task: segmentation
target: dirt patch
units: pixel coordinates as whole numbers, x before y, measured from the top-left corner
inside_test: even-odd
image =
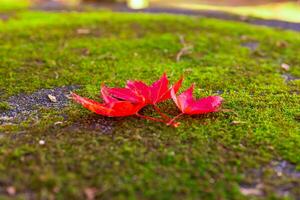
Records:
[[[110,134],[113,132],[115,125],[121,120],[118,118],[114,118],[104,117],[99,115],[93,114],[92,114],[87,117],[79,120],[75,122],[71,125],[67,127],[66,126],[66,131],[86,131],[102,134]]]
[[[259,47],[259,43],[257,42],[244,42],[246,43],[242,43],[241,46],[245,47],[252,51],[256,51],[258,48]]]
[[[270,164],[273,169],[279,176],[284,175],[291,176],[289,177],[300,179],[300,171],[297,170],[295,165],[292,164],[287,161],[283,160],[284,161],[272,161],[271,164]]]
[[[4,21],[8,21],[11,17],[11,14],[0,13],[0,20]]]
[[[282,74],[283,79],[284,77],[285,82],[288,82],[296,80],[300,80],[300,78],[299,78],[288,73],[284,73],[286,74]]]
[[[39,110],[42,108],[61,109],[67,106],[70,102],[69,96],[69,92],[79,88],[79,86],[64,86],[51,89],[42,89],[35,92],[31,94],[21,94],[13,96],[6,100],[10,107],[10,109],[4,111],[0,111],[0,125],[7,125],[21,122],[29,118],[38,118]],[[113,118],[105,117],[95,114],[91,114],[86,117],[78,119],[69,125],[65,125],[64,121],[54,123],[51,129],[54,130],[75,131],[78,132],[86,131],[98,134],[111,134],[113,131],[116,123],[121,122],[121,118]],[[69,116],[65,116],[65,114],[60,115],[66,120],[69,120]]]
[[[57,1],[49,1],[41,0],[32,8],[38,8],[38,9],[47,11],[60,10],[67,9],[67,6],[62,3],[63,2]]]
[[[69,102],[68,94],[73,90],[80,88],[77,86],[62,86],[64,87],[59,87],[51,89],[42,89],[35,92],[31,94],[21,94],[10,97],[6,102],[10,105],[10,109],[0,112],[0,124],[2,124],[15,119],[24,120],[29,116],[38,112],[41,107],[45,108],[49,108],[60,109],[66,106]],[[57,100],[55,101],[48,97],[53,97]]]
[[[217,90],[213,92],[214,94],[221,95],[225,93],[227,91],[221,90]]]
[[[257,169],[250,170],[246,174],[247,182],[240,184],[240,189],[241,193],[247,196],[263,196],[269,194],[275,194],[279,197],[288,197],[296,199],[299,199],[300,191],[296,188],[300,188],[300,171],[296,169],[296,165],[293,164],[285,160],[274,160],[268,164]]]

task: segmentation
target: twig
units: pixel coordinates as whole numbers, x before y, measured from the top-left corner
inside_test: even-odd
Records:
[[[182,46],[182,47],[178,53],[177,53],[176,57],[176,61],[179,62],[182,56],[189,54],[190,54],[193,48],[193,46],[191,45],[189,45],[186,43],[183,35],[179,35],[179,40]]]
[[[186,46],[187,44],[186,43],[183,35],[179,35],[179,40],[182,45],[182,46]]]
[[[167,125],[168,125],[174,124],[174,121],[183,115],[185,113],[182,113],[176,116],[167,123]],[[176,123],[175,123],[175,127],[179,126],[180,123],[178,122]]]

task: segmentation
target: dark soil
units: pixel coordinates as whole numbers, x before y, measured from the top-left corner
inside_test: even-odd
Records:
[[[244,47],[248,48],[249,50],[254,51],[258,49],[259,45],[259,43],[257,42],[247,42],[240,44]]]
[[[242,183],[240,186],[241,190],[248,191],[250,195],[262,196],[265,192],[270,193],[268,192],[272,192],[278,196],[283,197],[288,196],[293,197],[298,200],[300,199],[298,192],[294,189],[300,187],[298,182],[292,180],[298,180],[300,177],[300,171],[296,169],[296,165],[293,164],[285,160],[275,160],[266,165],[261,167],[257,169],[253,169],[245,174],[250,181],[246,183]],[[269,191],[271,187],[275,191]],[[290,181],[284,181],[288,179]]]
[[[69,102],[68,94],[73,90],[80,88],[77,86],[62,86],[64,87],[59,87],[51,89],[42,89],[35,92],[31,94],[21,94],[14,96],[10,97],[7,101],[10,107],[8,110],[0,112],[0,124],[10,120],[16,118],[23,120],[27,118],[30,115],[37,112],[41,107],[45,108],[49,108],[60,109],[66,106]],[[56,102],[51,101],[47,95],[51,95],[56,98]]]
[[[283,79],[284,77],[285,82],[288,82],[296,80],[300,80],[300,78],[294,76],[288,73],[284,73],[286,74],[282,74]]]
[[[120,119],[116,118],[112,118],[104,117],[99,115],[93,114],[92,114],[87,117],[88,118],[81,119],[75,122],[71,125],[65,128],[69,131],[91,131],[96,133],[97,134],[111,134],[113,131],[116,123],[120,122]]]
[[[296,166],[289,162],[284,160],[280,161],[272,161],[271,164],[270,164],[274,171],[279,175],[284,175],[289,176],[293,178],[300,178],[300,171],[296,169]]]

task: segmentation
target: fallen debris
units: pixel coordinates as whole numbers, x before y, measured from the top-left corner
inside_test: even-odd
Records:
[[[234,125],[245,124],[247,122],[239,121],[233,121],[229,124]]]
[[[185,36],[179,35],[179,38],[180,42],[182,45],[183,46],[177,54],[176,57],[176,61],[179,62],[182,56],[190,54],[193,49],[193,46],[186,43],[184,37]]]
[[[60,125],[64,123],[60,121],[59,121],[57,122],[55,122],[54,125]]]
[[[14,118],[11,117],[4,116],[0,117],[0,121],[10,121]]]
[[[59,77],[59,76],[58,72],[54,72],[55,76],[55,79],[58,79]]]
[[[43,140],[39,140],[39,144],[42,145],[46,144],[45,143],[45,141]]]
[[[282,69],[286,71],[289,71],[290,67],[288,64],[284,63],[282,63],[281,66]]]
[[[56,103],[57,101],[56,97],[50,94],[48,94],[48,98],[49,98],[51,102]]]
[[[97,190],[96,188],[85,188],[84,191],[85,195],[87,200],[94,200],[96,196]]]
[[[6,191],[8,195],[13,196],[16,194],[16,190],[14,186],[10,186],[6,188]]]
[[[285,41],[277,41],[276,43],[276,47],[281,48],[286,48],[288,45],[289,44]]]
[[[91,31],[89,30],[91,29],[81,28],[76,30],[77,34],[82,34],[82,35],[86,34],[90,34]]]
[[[264,185],[260,183],[258,184],[257,184],[253,187],[248,187],[242,186],[240,187],[240,191],[243,195],[248,196],[259,196],[263,195],[263,190],[262,192],[263,186]]]

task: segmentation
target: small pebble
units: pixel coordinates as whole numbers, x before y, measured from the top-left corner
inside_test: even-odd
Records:
[[[16,194],[16,190],[15,187],[11,186],[10,186],[6,188],[6,193],[7,191],[8,195],[13,196]]]
[[[55,122],[54,125],[60,125],[64,123],[60,121],[59,121],[57,122]]]
[[[12,117],[2,116],[4,117],[0,117],[0,120],[5,121],[9,121],[13,119],[13,117]]]
[[[88,29],[81,28],[83,29],[77,29],[77,33],[80,34],[89,34],[90,32],[90,30]]]
[[[233,125],[244,124],[247,122],[239,121],[233,121],[229,124]]]
[[[57,101],[56,97],[50,94],[48,94],[48,99],[49,97],[50,101],[56,103]]]
[[[289,71],[290,67],[288,64],[284,63],[282,63],[281,66],[282,69],[286,71]]]
[[[46,144],[45,143],[45,141],[43,140],[39,140],[39,144],[42,145]]]
[[[243,195],[248,196],[261,196],[263,193],[262,188],[263,190],[263,185],[261,184],[259,184],[254,187],[240,187],[240,191]]]
[[[96,196],[97,190],[97,188],[85,188],[84,191],[85,195],[87,200],[94,200]]]

